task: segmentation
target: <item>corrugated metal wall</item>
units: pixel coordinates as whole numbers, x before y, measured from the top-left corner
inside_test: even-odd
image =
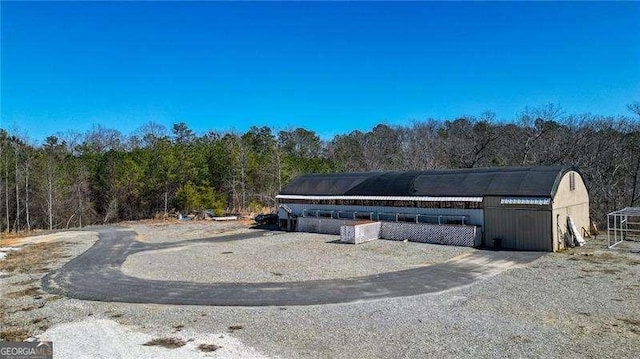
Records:
[[[485,203],[484,216],[485,224],[484,231],[485,245],[490,247],[493,246],[493,238],[500,238],[502,241],[502,248],[516,250],[549,251],[553,251],[552,214],[550,206],[545,206],[535,205],[531,206],[523,205],[500,205],[499,202],[500,197],[485,197]]]
[[[432,215],[444,215],[467,216],[469,225],[482,226],[484,241],[484,246],[492,247],[494,238],[502,238],[502,248],[516,250],[547,251],[553,251],[553,232],[552,211],[550,205],[500,205],[501,196],[484,197],[483,209],[408,208],[361,206],[315,205],[305,204],[287,204],[296,215],[300,216],[304,209],[346,211],[419,214]],[[281,217],[286,213],[280,213]]]

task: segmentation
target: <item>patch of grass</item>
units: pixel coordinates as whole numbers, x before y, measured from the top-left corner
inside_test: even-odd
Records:
[[[32,279],[24,280],[19,282],[13,283],[13,285],[20,286],[24,285],[28,285],[36,282],[40,280],[38,278],[34,278]]]
[[[217,350],[221,348],[222,347],[214,344],[200,344],[198,347],[199,350],[203,352],[212,352]]]
[[[606,264],[617,263],[627,265],[640,265],[640,261],[630,258],[622,254],[613,252],[584,252],[582,253],[577,252],[569,254],[569,260],[578,261],[582,261],[591,263],[596,264]]]
[[[583,268],[580,270],[587,273],[596,272],[600,272],[606,274],[616,274],[621,272],[621,270],[620,269],[606,268],[597,268],[591,269],[587,268]]]
[[[8,328],[0,330],[0,339],[7,341],[23,341],[30,337],[30,333],[28,329],[22,328]]]
[[[29,237],[36,235],[41,231],[36,230],[32,231],[10,232],[11,233],[3,232],[2,234],[2,238],[0,238],[0,247],[12,246],[20,243],[21,239]]]
[[[69,242],[46,242],[44,243],[39,243],[27,246],[18,250],[9,252],[4,259],[0,263],[0,271],[24,273],[41,273],[50,270],[44,266],[62,256],[63,247]]]
[[[621,272],[621,270],[617,269],[602,269],[601,272],[607,274],[615,274]],[[620,279],[619,277],[618,279]]]
[[[232,332],[238,330],[244,329],[242,325],[232,325],[234,326],[229,326],[228,329],[231,333]]]
[[[145,346],[159,346],[170,349],[174,349],[186,345],[187,342],[179,338],[173,337],[165,337],[163,338],[157,338],[143,344]]]
[[[184,329],[184,325],[177,325],[173,327],[174,329],[174,333],[177,332],[182,331],[180,330]]]
[[[628,325],[635,326],[639,326],[640,328],[640,320],[625,318],[618,318],[616,319]]]
[[[532,341],[531,339],[524,336],[518,335],[514,336],[513,335],[510,339],[515,342],[522,343],[531,343]]]
[[[17,298],[25,296],[37,296],[41,294],[42,294],[39,287],[30,287],[19,291],[11,292],[7,294],[6,293],[6,297],[11,298]]]
[[[40,318],[36,318],[32,320],[31,321],[32,324],[37,324],[43,321],[47,320],[47,317],[42,317]]]

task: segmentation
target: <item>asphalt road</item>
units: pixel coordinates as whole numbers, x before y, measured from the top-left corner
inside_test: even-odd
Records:
[[[275,306],[328,304],[435,293],[468,285],[506,269],[513,265],[528,263],[540,257],[544,253],[534,252],[502,252],[478,251],[467,257],[434,265],[355,278],[278,283],[198,283],[179,281],[148,280],[124,275],[120,268],[128,256],[137,252],[177,247],[187,244],[244,240],[259,237],[267,233],[278,235],[273,232],[264,231],[169,243],[154,244],[135,241],[136,232],[115,228],[101,228],[92,230],[99,232],[99,240],[88,250],[59,269],[46,275],[42,280],[43,287],[46,291],[78,299],[117,302],[192,305],[245,306]]]

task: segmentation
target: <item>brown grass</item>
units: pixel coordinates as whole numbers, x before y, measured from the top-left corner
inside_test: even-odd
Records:
[[[68,242],[44,242],[27,246],[19,250],[8,252],[4,260],[0,261],[0,271],[24,273],[40,273],[45,270],[44,266],[52,262],[56,259],[62,257],[63,248]]]
[[[31,279],[25,280],[18,282],[12,284],[18,286],[19,286],[32,284],[39,281],[41,279],[37,278],[33,278]]]
[[[173,337],[167,337],[163,338],[157,338],[150,341],[142,345],[147,346],[160,346],[166,348],[172,349],[180,347],[186,345],[186,341],[183,340],[179,338]]]
[[[32,324],[37,324],[43,321],[46,321],[47,319],[47,317],[42,317],[40,318],[36,318],[31,321]]]
[[[166,220],[161,218],[145,219],[119,222],[118,224],[125,225],[133,225],[142,224],[154,226],[166,226],[184,223],[175,219],[177,218],[168,217]]]
[[[617,253],[609,252],[597,252],[593,253],[589,252],[575,252],[571,253],[568,259],[576,261],[582,261],[595,264],[608,264],[615,263],[627,265],[640,265],[640,261],[632,259],[626,256]]]
[[[511,337],[511,340],[518,343],[530,343],[533,341],[529,338],[524,336],[518,335],[516,335]]]
[[[234,326],[229,326],[228,329],[231,333],[232,332],[236,330],[240,330],[244,328],[243,327],[242,325],[232,325]]]
[[[23,328],[7,328],[0,330],[0,339],[7,341],[23,341],[30,337],[30,330]]]
[[[620,269],[604,268],[599,268],[593,269],[583,268],[580,270],[587,273],[596,272],[600,272],[606,274],[616,274],[622,272]]]
[[[623,322],[628,325],[635,326],[640,326],[640,320],[625,318],[617,318],[618,320]]]
[[[203,352],[212,352],[217,350],[221,348],[222,347],[214,344],[200,344],[198,347],[199,350]]]
[[[0,246],[4,247],[7,246],[15,246],[21,244],[25,238],[33,236],[39,234],[43,232],[42,230],[35,230],[33,231],[12,232],[10,233],[2,232],[0,235]]]
[[[43,332],[48,331],[46,330],[50,328],[49,325],[45,324],[44,324],[39,326],[38,325],[38,329]]]
[[[13,292],[6,294],[6,297],[11,298],[17,298],[25,296],[36,296],[42,294],[39,287],[30,287],[25,289]]]

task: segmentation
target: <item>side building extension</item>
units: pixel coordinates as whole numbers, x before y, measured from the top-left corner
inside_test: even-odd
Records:
[[[581,232],[589,228],[589,198],[587,188],[578,170],[569,166],[547,167],[514,167],[419,171],[318,174],[301,175],[290,182],[278,195],[278,214],[281,227],[296,230],[336,234],[344,221],[363,220],[382,222],[382,238],[397,239],[403,233],[410,233],[408,239],[436,243],[447,243],[446,238],[472,226],[475,239],[473,246],[491,247],[498,243],[505,249],[545,251],[556,251],[564,247],[565,237],[570,230],[569,218]],[[467,241],[452,244],[467,245]],[[422,240],[420,236],[430,237]]]

